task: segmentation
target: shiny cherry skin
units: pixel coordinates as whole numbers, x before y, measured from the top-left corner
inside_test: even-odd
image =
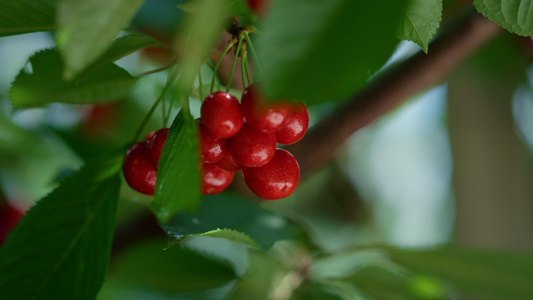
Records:
[[[210,195],[217,194],[221,192],[229,186],[232,181],[234,177],[234,172],[230,172],[222,169],[211,163],[204,163],[201,167],[201,193],[205,195]]]
[[[282,129],[287,123],[292,113],[292,102],[288,101],[281,102],[265,103],[258,86],[254,83],[246,88],[243,93],[241,100],[241,110],[246,122],[256,129],[263,132],[269,133],[273,133]]]
[[[144,141],[133,144],[126,152],[123,163],[123,173],[127,182],[131,188],[141,193],[148,195],[153,195],[155,190],[156,178],[156,169],[150,157],[149,145],[147,141]]]
[[[201,118],[206,127],[212,132],[212,134],[220,138],[228,138],[234,136],[241,128],[243,124],[243,119],[239,103],[237,98],[228,93],[220,91],[217,91],[207,96],[204,100],[201,106]]]
[[[220,168],[224,170],[232,172],[236,172],[242,169],[242,165],[234,159],[233,155],[229,151],[227,154],[223,156],[220,160],[216,162],[216,165]]]
[[[163,148],[166,141],[169,130],[168,128],[163,128],[158,130],[152,135],[152,136],[149,142],[149,154],[152,162],[154,166],[158,166],[162,151]]]
[[[261,167],[255,168],[243,168],[243,174],[245,182],[252,192],[261,198],[269,200],[284,198],[292,194],[296,188],[299,181],[300,172],[298,163],[291,153],[283,149],[277,149],[274,158],[267,164]]]
[[[215,136],[210,131],[205,125],[200,118],[197,120],[199,128],[198,133],[199,137],[200,155],[200,161],[207,163],[215,163],[221,159],[225,155],[229,153],[229,139],[222,139]]]
[[[292,114],[287,123],[281,130],[275,133],[277,142],[284,145],[288,145],[293,144],[297,142],[302,139],[306,132],[308,128],[309,124],[309,114],[306,106],[303,101],[299,100],[293,103],[293,107]]]
[[[245,123],[240,131],[235,136],[230,139],[230,150],[234,159],[244,167],[259,167],[268,163],[274,156],[276,149],[276,142],[275,135],[271,133],[266,133],[258,131],[246,123]]]
[[[155,131],[151,131],[147,133],[145,137],[146,142],[147,141],[151,140],[151,139],[155,133]]]

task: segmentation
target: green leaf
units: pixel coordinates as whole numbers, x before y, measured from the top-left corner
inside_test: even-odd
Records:
[[[447,299],[444,288],[437,283],[426,278],[414,276],[405,272],[381,266],[368,266],[343,279],[353,284],[359,289],[374,299],[385,300],[400,300],[423,299]],[[421,284],[431,287],[426,289],[417,288]]]
[[[452,247],[445,247],[426,251],[407,250],[392,248],[387,248],[392,259],[410,270],[434,276],[448,282],[457,288],[465,292],[489,296],[495,299],[533,299],[533,255],[527,254],[518,254],[484,250],[467,249]]]
[[[116,39],[108,50],[94,63],[87,70],[93,70],[110,63],[112,63],[136,51],[149,47],[155,47],[160,46],[160,43],[154,39],[144,34],[137,33],[133,34],[130,34]]]
[[[181,110],[175,119],[170,129],[161,155],[157,177],[155,196],[155,200],[152,204],[152,208],[158,220],[162,223],[168,222],[172,216],[179,212],[186,211],[193,212],[197,210],[201,200],[200,189],[200,177],[198,165],[198,160],[197,123],[189,113]]]
[[[344,99],[352,95],[365,83],[367,79],[385,63],[392,53],[398,41],[395,36],[398,27],[401,23],[408,0],[388,1],[344,0],[303,0],[285,1],[279,0],[272,3],[269,13],[259,29],[264,33],[257,42],[257,52],[265,77],[263,82],[264,90],[268,98],[273,99],[300,98],[306,102],[315,104],[333,100]]]
[[[291,296],[290,300],[347,300],[344,298],[339,294],[339,291],[327,285],[321,283],[309,281],[301,285],[295,290]]]
[[[4,299],[94,299],[102,283],[107,270],[114,231],[116,208],[120,186],[119,172],[121,167],[123,151],[88,163],[79,171],[66,179],[50,194],[38,202],[18,224],[0,249],[0,294]]]
[[[63,66],[59,53],[56,49],[48,49],[36,53],[30,58],[26,67],[22,68],[12,84],[10,91],[10,98],[14,108],[25,108],[42,106],[49,103],[58,102],[78,104],[104,102],[125,96],[132,88],[137,79],[131,76],[128,72],[114,64],[105,64],[86,73],[70,82],[67,82],[62,78]]]
[[[55,7],[57,0],[43,0],[39,1],[31,0],[0,0],[0,36],[7,36],[39,31],[49,31],[55,29]]]
[[[533,0],[510,0],[512,1],[504,0],[474,0],[474,5],[479,12],[489,19],[510,32],[523,36],[533,36],[533,15],[531,12],[531,8],[533,4]]]
[[[164,250],[165,240],[156,240],[137,245],[118,256],[114,262],[113,267],[106,281],[116,284],[153,289],[170,293],[175,293],[214,288],[235,279],[236,275],[228,262],[211,259],[185,248],[179,247],[174,247]]]
[[[442,16],[442,0],[412,0],[409,5],[405,13],[405,18],[403,24],[399,29],[398,34],[398,38],[411,41],[417,44],[427,53],[428,49],[428,43],[436,32],[437,28],[439,27]]]
[[[109,48],[117,35],[123,28],[127,26],[144,0],[62,0],[58,3],[57,12],[57,24],[58,30],[57,39],[57,43],[61,51],[66,66],[63,75],[67,79],[72,79],[92,63]]]
[[[198,214],[194,215],[186,213],[179,214],[173,217],[170,222],[162,226],[169,236],[175,240],[174,244],[186,237],[208,235],[206,236],[220,237],[247,244],[253,246],[258,246],[264,249],[270,248],[276,241],[288,239],[294,239],[298,238],[300,232],[294,224],[285,218],[267,211],[256,204],[236,196],[221,194],[203,198]]]

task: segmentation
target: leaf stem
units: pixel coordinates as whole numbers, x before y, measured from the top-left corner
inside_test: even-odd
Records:
[[[228,53],[230,50],[235,44],[235,39],[232,39],[224,50],[221,54],[217,62],[213,71],[213,77],[212,79],[210,93],[213,93],[214,89],[214,85],[216,78],[217,71],[220,64],[224,55]]]
[[[242,43],[244,39],[244,35],[242,34],[240,34],[234,59],[227,84],[226,88],[226,92],[229,92],[231,88],[231,84],[234,72],[234,71],[241,48]]]

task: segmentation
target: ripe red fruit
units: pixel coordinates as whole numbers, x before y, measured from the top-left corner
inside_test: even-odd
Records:
[[[18,222],[25,214],[12,205],[8,203],[2,204],[0,201],[0,245],[2,245],[9,232],[16,226]],[[0,197],[1,199],[1,194]]]
[[[229,143],[227,139],[222,139],[217,137],[211,133],[205,125],[200,118],[197,120],[199,127],[198,133],[199,137],[200,155],[200,161],[207,163],[214,163],[218,161],[225,155],[229,152]]]
[[[291,153],[283,149],[277,149],[274,157],[269,163],[264,166],[256,168],[243,168],[243,173],[245,182],[252,192],[263,199],[272,200],[284,198],[292,194],[298,184],[300,172],[297,161]]]
[[[306,132],[308,128],[309,122],[309,116],[307,108],[303,101],[298,101],[293,104],[293,109],[292,114],[287,123],[281,130],[275,133],[277,142],[281,144],[288,145],[293,144],[297,142],[302,139]]]
[[[153,136],[155,133],[155,131],[150,131],[150,132],[146,134],[145,139],[145,140],[149,141]]]
[[[244,167],[259,167],[268,163],[274,156],[276,149],[276,140],[274,134],[261,132],[256,130],[246,123],[245,123],[240,131],[235,136],[230,139],[230,150],[234,159]]]
[[[232,172],[236,172],[242,169],[242,165],[235,160],[232,154],[228,150],[228,153],[221,158],[216,164],[218,167],[224,170]]]
[[[265,12],[266,12],[269,0],[249,0],[247,1],[251,10],[252,11],[256,14],[260,16],[264,16]]]
[[[232,181],[234,177],[234,172],[226,171],[218,167],[214,164],[208,163],[203,163],[201,169],[201,175],[202,179],[201,186],[201,190],[202,194],[207,195],[217,194],[223,191]]]
[[[149,154],[152,162],[155,167],[159,166],[158,165],[162,150],[166,141],[169,130],[168,128],[163,128],[156,131],[151,138],[149,142]]]
[[[219,91],[206,96],[201,106],[201,117],[206,127],[216,136],[220,138],[228,138],[234,136],[241,128],[243,124],[243,119],[239,103],[237,98],[228,93]]]
[[[244,90],[241,100],[241,110],[246,122],[256,129],[263,132],[269,133],[273,133],[282,129],[287,123],[292,113],[292,102],[283,102],[265,103],[263,97],[255,84],[252,84]]]
[[[130,187],[141,193],[149,195],[153,195],[154,193],[156,181],[156,169],[150,157],[149,146],[148,141],[135,143],[128,149],[125,155],[123,165],[123,173],[126,180]]]

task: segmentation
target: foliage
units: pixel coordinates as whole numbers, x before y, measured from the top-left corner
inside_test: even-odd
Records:
[[[407,249],[383,245],[350,247],[330,252],[313,238],[310,229],[297,216],[270,211],[261,205],[231,193],[204,197],[200,195],[195,108],[208,85],[201,68],[213,71],[210,54],[231,16],[237,16],[252,36],[247,46],[255,60],[254,77],[261,82],[269,99],[301,98],[310,106],[334,105],[355,94],[379,73],[401,40],[412,40],[425,52],[431,52],[430,42],[439,28],[443,12],[443,1],[280,0],[272,2],[265,18],[254,15],[243,0],[192,0],[179,6],[187,13],[180,21],[174,37],[155,39],[130,26],[144,1],[0,0],[0,37],[41,31],[54,31],[56,48],[41,49],[30,56],[13,81],[9,93],[10,105],[18,112],[31,108],[49,108],[56,103],[75,105],[107,104],[119,99],[122,105],[134,108],[139,85],[156,86],[151,109],[141,100],[142,113],[128,115],[138,129],[133,140],[139,139],[151,117],[166,126],[174,117],[160,161],[155,199],[145,199],[121,189],[120,170],[125,147],[90,159],[68,141],[82,149],[86,145],[73,140],[69,132],[43,126],[63,138],[63,146],[77,153],[85,164],[81,169],[54,183],[55,189],[33,206],[0,248],[0,294],[3,299],[95,299],[102,288],[101,298],[127,297],[131,299],[145,295],[191,299],[367,299],[443,299],[459,291],[497,299],[533,299],[533,261],[531,255],[493,252],[483,249],[464,249],[452,245],[426,249]],[[160,239],[137,244],[115,257],[111,253],[118,202],[134,199],[150,207],[169,242],[166,247]],[[530,1],[475,0],[474,5],[483,14],[511,32],[521,35],[531,35],[533,30],[529,11]],[[149,48],[171,53],[170,63],[144,72],[130,70],[116,61]],[[16,156],[18,150],[36,143],[30,131],[13,124],[1,115],[0,141],[10,145],[0,149]],[[347,254],[362,257],[369,253],[373,259],[359,259],[342,274],[335,266],[342,265]],[[162,107],[162,116],[151,115],[157,107]],[[104,284],[106,273],[110,279]]]

